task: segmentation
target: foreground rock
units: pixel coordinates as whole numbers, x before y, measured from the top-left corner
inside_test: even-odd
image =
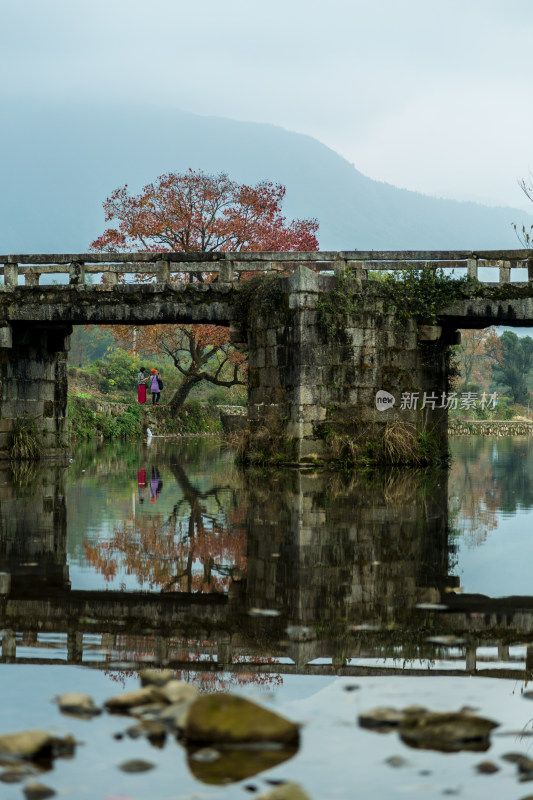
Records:
[[[154,768],[156,766],[151,762],[140,759],[133,759],[121,763],[119,766],[120,770],[127,773],[139,773],[146,772]]]
[[[89,718],[101,714],[101,709],[96,707],[92,699],[89,695],[83,694],[76,692],[69,692],[62,695],[57,698],[58,705],[61,712],[73,716],[84,718]]]
[[[219,743],[231,745],[242,743],[272,743],[297,745],[299,740],[299,726],[275,713],[243,698],[223,693],[199,696],[189,707],[184,722],[184,736],[188,743],[215,744]]]
[[[422,714],[427,712],[425,708],[417,706],[411,706],[404,709],[397,709],[389,707],[379,707],[360,714],[358,718],[359,725],[364,728],[376,731],[382,733],[386,733],[398,729],[401,723],[411,714]]]
[[[62,738],[41,730],[32,730],[0,736],[0,762],[7,757],[30,760],[41,759],[50,759],[61,756],[69,756],[73,754],[75,749],[75,739],[69,735]]]
[[[188,703],[199,697],[199,691],[192,684],[174,679],[166,683],[159,690],[164,700],[169,704]]]
[[[138,724],[128,729],[126,732],[130,738],[135,739],[142,737],[146,738],[152,745],[159,748],[163,747],[166,740],[167,732],[165,725],[157,721],[150,721],[142,720]]]
[[[430,749],[446,752],[456,752],[461,750],[486,751],[490,745],[489,737],[491,732],[499,723],[477,716],[467,709],[456,712],[431,712],[419,706],[411,706],[403,709],[396,709],[388,707],[379,707],[363,713],[357,718],[361,727],[382,733],[398,730],[403,741],[413,748]]]
[[[175,679],[175,673],[169,669],[162,670],[152,669],[145,669],[140,674],[141,686],[145,686],[150,685],[160,687]]]
[[[173,675],[168,679],[146,675],[151,671],[145,671],[145,679],[151,680],[155,679],[157,684],[149,683],[140,689],[124,693],[108,699],[105,703],[106,708],[109,712],[142,716],[146,714],[155,719],[167,706],[181,704],[185,707],[199,696],[198,690],[192,685],[186,682],[175,679]]]
[[[45,800],[56,795],[55,790],[37,781],[32,781],[27,783],[23,790],[26,800]]]
[[[287,782],[273,789],[263,793],[257,796],[257,800],[311,800],[310,796],[297,784],[293,782]]]
[[[105,706],[108,711],[115,713],[129,714],[131,709],[147,705],[156,705],[164,706],[166,701],[159,688],[154,686],[146,686],[146,687],[119,695],[106,700]]]
[[[17,764],[3,771],[0,775],[0,781],[4,783],[18,783],[23,781],[27,778],[36,774],[37,770],[29,765],[23,764]]]
[[[464,711],[446,713],[428,712],[407,715],[399,727],[400,736],[405,743],[414,748],[437,750],[443,752],[457,752],[462,750],[479,751],[486,751],[490,745],[490,733],[498,724],[488,719],[477,716],[470,712]]]

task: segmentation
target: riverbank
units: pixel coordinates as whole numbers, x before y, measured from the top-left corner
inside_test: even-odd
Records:
[[[190,433],[223,433],[219,409],[213,404],[196,401],[185,404],[177,415],[172,412],[169,406],[162,405],[158,406],[110,402],[88,396],[71,394],[68,398],[68,409],[70,437],[74,441],[81,441],[91,439],[110,439],[122,437],[139,438],[146,436],[146,430],[150,429],[153,435],[172,435]]]
[[[449,420],[448,425],[448,435],[472,435],[495,436],[529,436],[533,434],[533,421],[517,420]]]
[[[69,427],[72,440],[81,441],[95,438],[110,439],[122,437],[143,438],[148,427],[154,435],[172,435],[190,433],[234,433],[243,429],[247,421],[246,408],[237,406],[220,406],[207,402],[193,401],[184,405],[178,415],[173,414],[169,406],[163,405],[155,407],[149,404],[111,402],[84,394],[69,394],[68,403]],[[533,421],[521,420],[455,420],[448,421],[448,434],[454,436],[480,435],[485,436],[533,436]]]

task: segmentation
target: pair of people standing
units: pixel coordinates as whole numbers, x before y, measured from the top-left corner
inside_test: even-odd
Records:
[[[138,378],[138,402],[142,404],[146,402],[147,396],[147,389],[146,384],[149,380],[152,399],[152,405],[159,405],[160,393],[163,388],[163,381],[160,373],[156,368],[151,369],[151,376],[145,376],[145,368],[141,366]]]

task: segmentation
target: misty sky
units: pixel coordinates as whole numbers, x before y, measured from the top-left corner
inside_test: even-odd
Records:
[[[47,100],[76,104],[128,105],[142,110],[150,105],[250,121],[268,122],[317,138],[340,153],[368,176],[429,194],[521,206],[531,211],[516,182],[533,168],[532,38],[533,34],[533,2],[526,0],[287,0],[149,0],[0,0],[0,97],[16,97],[31,107]]]

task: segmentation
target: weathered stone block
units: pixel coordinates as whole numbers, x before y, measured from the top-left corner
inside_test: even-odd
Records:
[[[4,283],[7,289],[8,288],[18,287],[18,264],[4,264]]]
[[[320,293],[322,284],[316,272],[306,267],[299,265],[286,280],[285,290],[290,293]]]
[[[12,348],[13,342],[12,334],[12,330],[11,325],[8,324],[0,326],[0,348]]]
[[[266,366],[271,367],[278,367],[277,356],[277,347],[266,347],[265,350],[265,354]]]
[[[304,405],[314,404],[319,402],[320,391],[317,387],[313,387],[302,385],[295,387],[295,388],[292,394],[292,402]]]
[[[5,572],[0,572],[0,595],[5,595],[9,594],[11,585],[11,578],[10,574]]]
[[[275,362],[279,367],[283,367],[289,365],[289,360],[290,352],[286,345],[280,345],[275,348]]]
[[[37,381],[18,381],[18,399],[21,401],[40,401],[41,389],[41,383]]]
[[[255,351],[254,366],[256,366],[260,369],[264,368],[266,364],[266,351],[264,347],[260,347]]]
[[[271,348],[277,345],[277,331],[271,328],[266,330],[266,346]]]
[[[325,444],[322,440],[316,439],[303,439],[298,442],[298,456],[301,461],[309,460],[310,461],[315,459],[320,460],[324,454],[325,450]]]
[[[300,439],[304,437],[313,437],[313,424],[308,422],[295,421],[291,420],[286,424],[286,431],[288,436],[292,436]]]
[[[318,295],[306,293],[291,294],[289,296],[289,309],[315,309],[318,301]]]
[[[42,430],[48,433],[53,433],[58,435],[62,433],[65,429],[66,425],[66,417],[57,418],[52,416],[50,417],[43,417],[42,422]]]
[[[442,327],[437,325],[419,325],[418,328],[418,340],[424,342],[432,342],[436,341],[441,338],[442,334]]]
[[[326,418],[326,408],[317,404],[312,405],[304,405],[299,407],[298,412],[304,422],[310,422],[314,423],[322,421]]]
[[[375,348],[376,346],[377,333],[375,329],[366,326],[363,330],[363,346]]]

